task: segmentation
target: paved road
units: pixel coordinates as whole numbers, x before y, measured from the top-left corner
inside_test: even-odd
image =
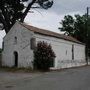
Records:
[[[61,71],[57,71],[49,72],[41,74],[31,75],[33,77],[31,77],[27,74],[26,74],[27,76],[23,78],[23,77],[20,79],[12,80],[11,78],[11,82],[7,83],[6,84],[4,80],[4,83],[0,84],[0,90],[90,90],[90,66],[87,67],[85,67],[73,69],[69,69]]]

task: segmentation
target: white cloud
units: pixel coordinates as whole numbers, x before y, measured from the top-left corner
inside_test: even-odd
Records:
[[[51,7],[51,11],[52,11],[59,14],[66,14],[70,12],[80,12],[84,14],[86,11],[86,7],[89,6],[90,6],[90,0],[54,0],[55,3],[54,4],[52,8]]]
[[[45,29],[54,31],[55,32],[59,32],[58,27],[59,27],[59,23],[62,17],[63,16],[60,16],[53,12],[48,13],[47,11],[42,11],[44,12],[40,12],[42,13],[40,14],[36,12],[33,14],[28,14],[28,15],[25,20],[25,22],[26,22],[31,25]],[[42,14],[42,15],[41,16],[41,14]]]

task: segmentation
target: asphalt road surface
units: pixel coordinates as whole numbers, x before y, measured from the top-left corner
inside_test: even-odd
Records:
[[[35,74],[27,73],[12,73],[4,72],[0,72],[0,90],[90,90],[90,66],[86,66],[88,67],[83,67],[71,69],[61,70],[63,71],[57,71],[42,73]],[[4,78],[5,77],[7,78]]]

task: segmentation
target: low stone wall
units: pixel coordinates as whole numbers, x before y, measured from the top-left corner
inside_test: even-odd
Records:
[[[57,68],[57,69],[61,68],[65,68],[76,67],[86,65],[86,61],[82,60],[66,60],[62,61],[59,61],[58,64],[59,64]]]

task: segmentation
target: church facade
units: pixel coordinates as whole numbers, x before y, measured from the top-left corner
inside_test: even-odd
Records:
[[[2,65],[5,66],[14,67],[12,66],[19,67],[32,67],[33,69],[33,60],[34,58],[33,51],[35,47],[39,41],[44,41],[48,43],[49,44],[51,44],[52,48],[56,55],[55,61],[54,62],[54,66],[50,68],[55,69],[56,69],[72,67],[81,66],[86,64],[85,57],[85,45],[77,40],[71,37],[63,35],[53,32],[45,30],[31,26],[25,24],[19,23],[21,22],[16,22],[15,24],[8,33],[3,39],[3,48],[2,61]]]

